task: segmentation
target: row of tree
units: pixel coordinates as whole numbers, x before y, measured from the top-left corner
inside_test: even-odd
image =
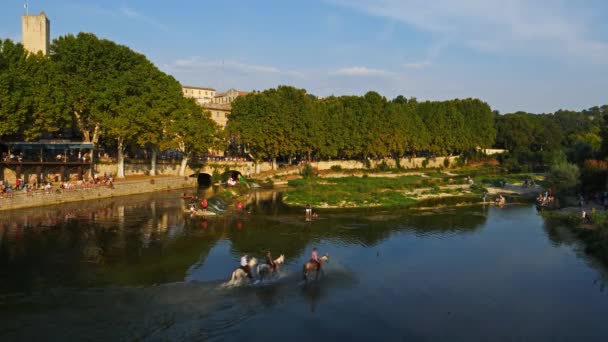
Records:
[[[184,174],[187,163],[195,155],[205,153],[211,148],[222,143],[221,131],[207,112],[203,111],[194,101],[183,97],[180,84],[172,77],[162,72],[142,55],[126,47],[87,33],[81,33],[76,36],[70,35],[57,38],[52,43],[49,56],[27,54],[22,45],[8,40],[0,42],[0,137],[29,141],[48,137],[80,138],[84,141],[116,147],[119,166],[117,177],[124,177],[124,153],[127,146],[137,146],[152,151],[151,174],[155,173],[156,155],[159,150],[171,149],[180,151],[183,156],[180,174]]]
[[[608,156],[608,127],[604,118],[608,113],[608,106],[594,107],[580,112],[564,111],[540,115],[521,112],[504,115],[493,112],[487,104],[477,99],[420,102],[400,96],[390,101],[375,92],[369,92],[363,96],[349,96],[318,98],[301,89],[284,86],[236,98],[225,133],[214,123],[209,114],[191,99],[184,98],[180,84],[172,77],[162,72],[142,55],[126,47],[87,33],[58,37],[53,42],[48,56],[27,54],[22,45],[8,40],[0,41],[0,139],[32,141],[42,138],[63,138],[80,139],[108,148],[115,148],[120,167],[118,177],[123,176],[124,153],[127,148],[138,148],[151,151],[151,174],[155,173],[156,152],[171,149],[183,153],[181,175],[193,156],[208,153],[211,148],[223,149],[229,140],[256,160],[299,157],[311,159],[343,158],[400,157],[420,150],[443,156],[494,146],[511,150],[505,161],[534,168],[542,168],[564,158],[564,151],[570,161],[582,166],[587,160],[602,160]]]
[[[238,98],[234,101],[227,129],[228,134],[248,151],[254,159],[285,157],[346,158],[359,158],[391,156],[398,159],[410,151],[426,151],[441,155],[458,153],[482,147],[492,147],[495,137],[494,121],[495,115],[487,104],[476,99],[425,102],[419,103],[414,99],[406,100],[402,96],[390,101],[375,92],[369,92],[363,96],[353,96],[331,97],[319,99],[299,89],[288,86],[280,86],[276,88]]]

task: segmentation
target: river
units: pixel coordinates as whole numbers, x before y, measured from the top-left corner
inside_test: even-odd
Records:
[[[604,341],[608,335],[608,296],[605,290],[608,274],[600,262],[582,253],[584,248],[566,227],[542,219],[532,206],[473,207],[427,211],[367,209],[355,210],[319,211],[319,218],[306,222],[303,211],[282,206],[279,193],[263,192],[249,195],[246,214],[229,211],[224,215],[204,219],[183,214],[185,206],[179,191],[166,192],[5,212],[0,219],[0,341],[67,340],[245,340],[249,341],[300,340],[394,341],[398,340],[493,341],[531,340],[536,341]],[[276,256],[284,254],[286,258],[280,276],[251,285],[232,288],[222,286],[245,253],[261,259],[268,248]],[[318,281],[303,282],[300,269],[314,246],[331,257]]]

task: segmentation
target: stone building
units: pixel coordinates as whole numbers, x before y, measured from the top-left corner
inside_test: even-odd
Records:
[[[242,96],[249,94],[249,92],[244,91],[240,91],[233,88],[232,88],[227,91],[223,93],[219,93],[214,97],[213,102],[214,103],[219,104],[223,104],[232,103],[237,97]]]
[[[205,87],[187,86],[182,86],[182,90],[185,97],[193,98],[201,105],[212,103],[216,95],[216,90],[212,88]]]
[[[49,51],[50,41],[50,22],[45,13],[42,12],[37,15],[26,15],[22,16],[22,42],[25,49],[31,53],[37,54],[35,53],[41,52],[45,55],[47,55]]]
[[[218,124],[223,128],[225,128],[227,123],[228,117],[231,111],[231,103],[209,103],[202,106],[211,113],[211,118]]]
[[[237,97],[246,95],[251,92],[241,91],[232,88],[225,92],[217,94],[215,89],[206,87],[186,86],[182,86],[182,90],[185,97],[193,98],[205,109],[211,113],[211,118],[223,128],[225,128],[227,123],[228,118],[231,111],[231,104]]]

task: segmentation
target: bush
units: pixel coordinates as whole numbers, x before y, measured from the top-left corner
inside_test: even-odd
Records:
[[[426,159],[422,161],[422,168],[426,169],[425,168],[428,166],[429,161],[430,160]]]
[[[318,174],[310,163],[306,163],[302,169],[300,171],[300,175],[304,178],[311,178],[316,176]]]
[[[378,171],[385,172],[390,170],[390,166],[384,160],[379,164],[377,164],[376,169]]]
[[[574,192],[579,184],[579,180],[580,172],[578,167],[574,164],[569,163],[565,162],[552,166],[550,170],[546,175],[545,180],[549,187],[553,188],[554,193],[570,193]]]
[[[221,179],[221,175],[218,169],[214,169],[212,175],[212,182],[215,183],[219,182]]]
[[[445,157],[443,164],[445,168],[449,168],[450,166],[450,159],[447,157]]]
[[[333,171],[342,171],[342,169],[341,165],[333,165],[329,168]]]

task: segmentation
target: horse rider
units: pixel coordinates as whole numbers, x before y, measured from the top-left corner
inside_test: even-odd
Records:
[[[318,257],[317,248],[315,247],[313,247],[310,261],[315,263],[317,266],[317,271],[320,271],[321,267],[321,263]]]
[[[273,272],[276,272],[277,270],[277,266],[272,257],[270,250],[268,250],[266,254],[266,263],[271,267],[272,267]]]
[[[248,254],[247,256],[246,254],[241,257],[241,263],[240,261],[241,266],[241,270],[242,269],[246,272],[249,279],[253,279],[252,273],[247,258],[248,260]]]

